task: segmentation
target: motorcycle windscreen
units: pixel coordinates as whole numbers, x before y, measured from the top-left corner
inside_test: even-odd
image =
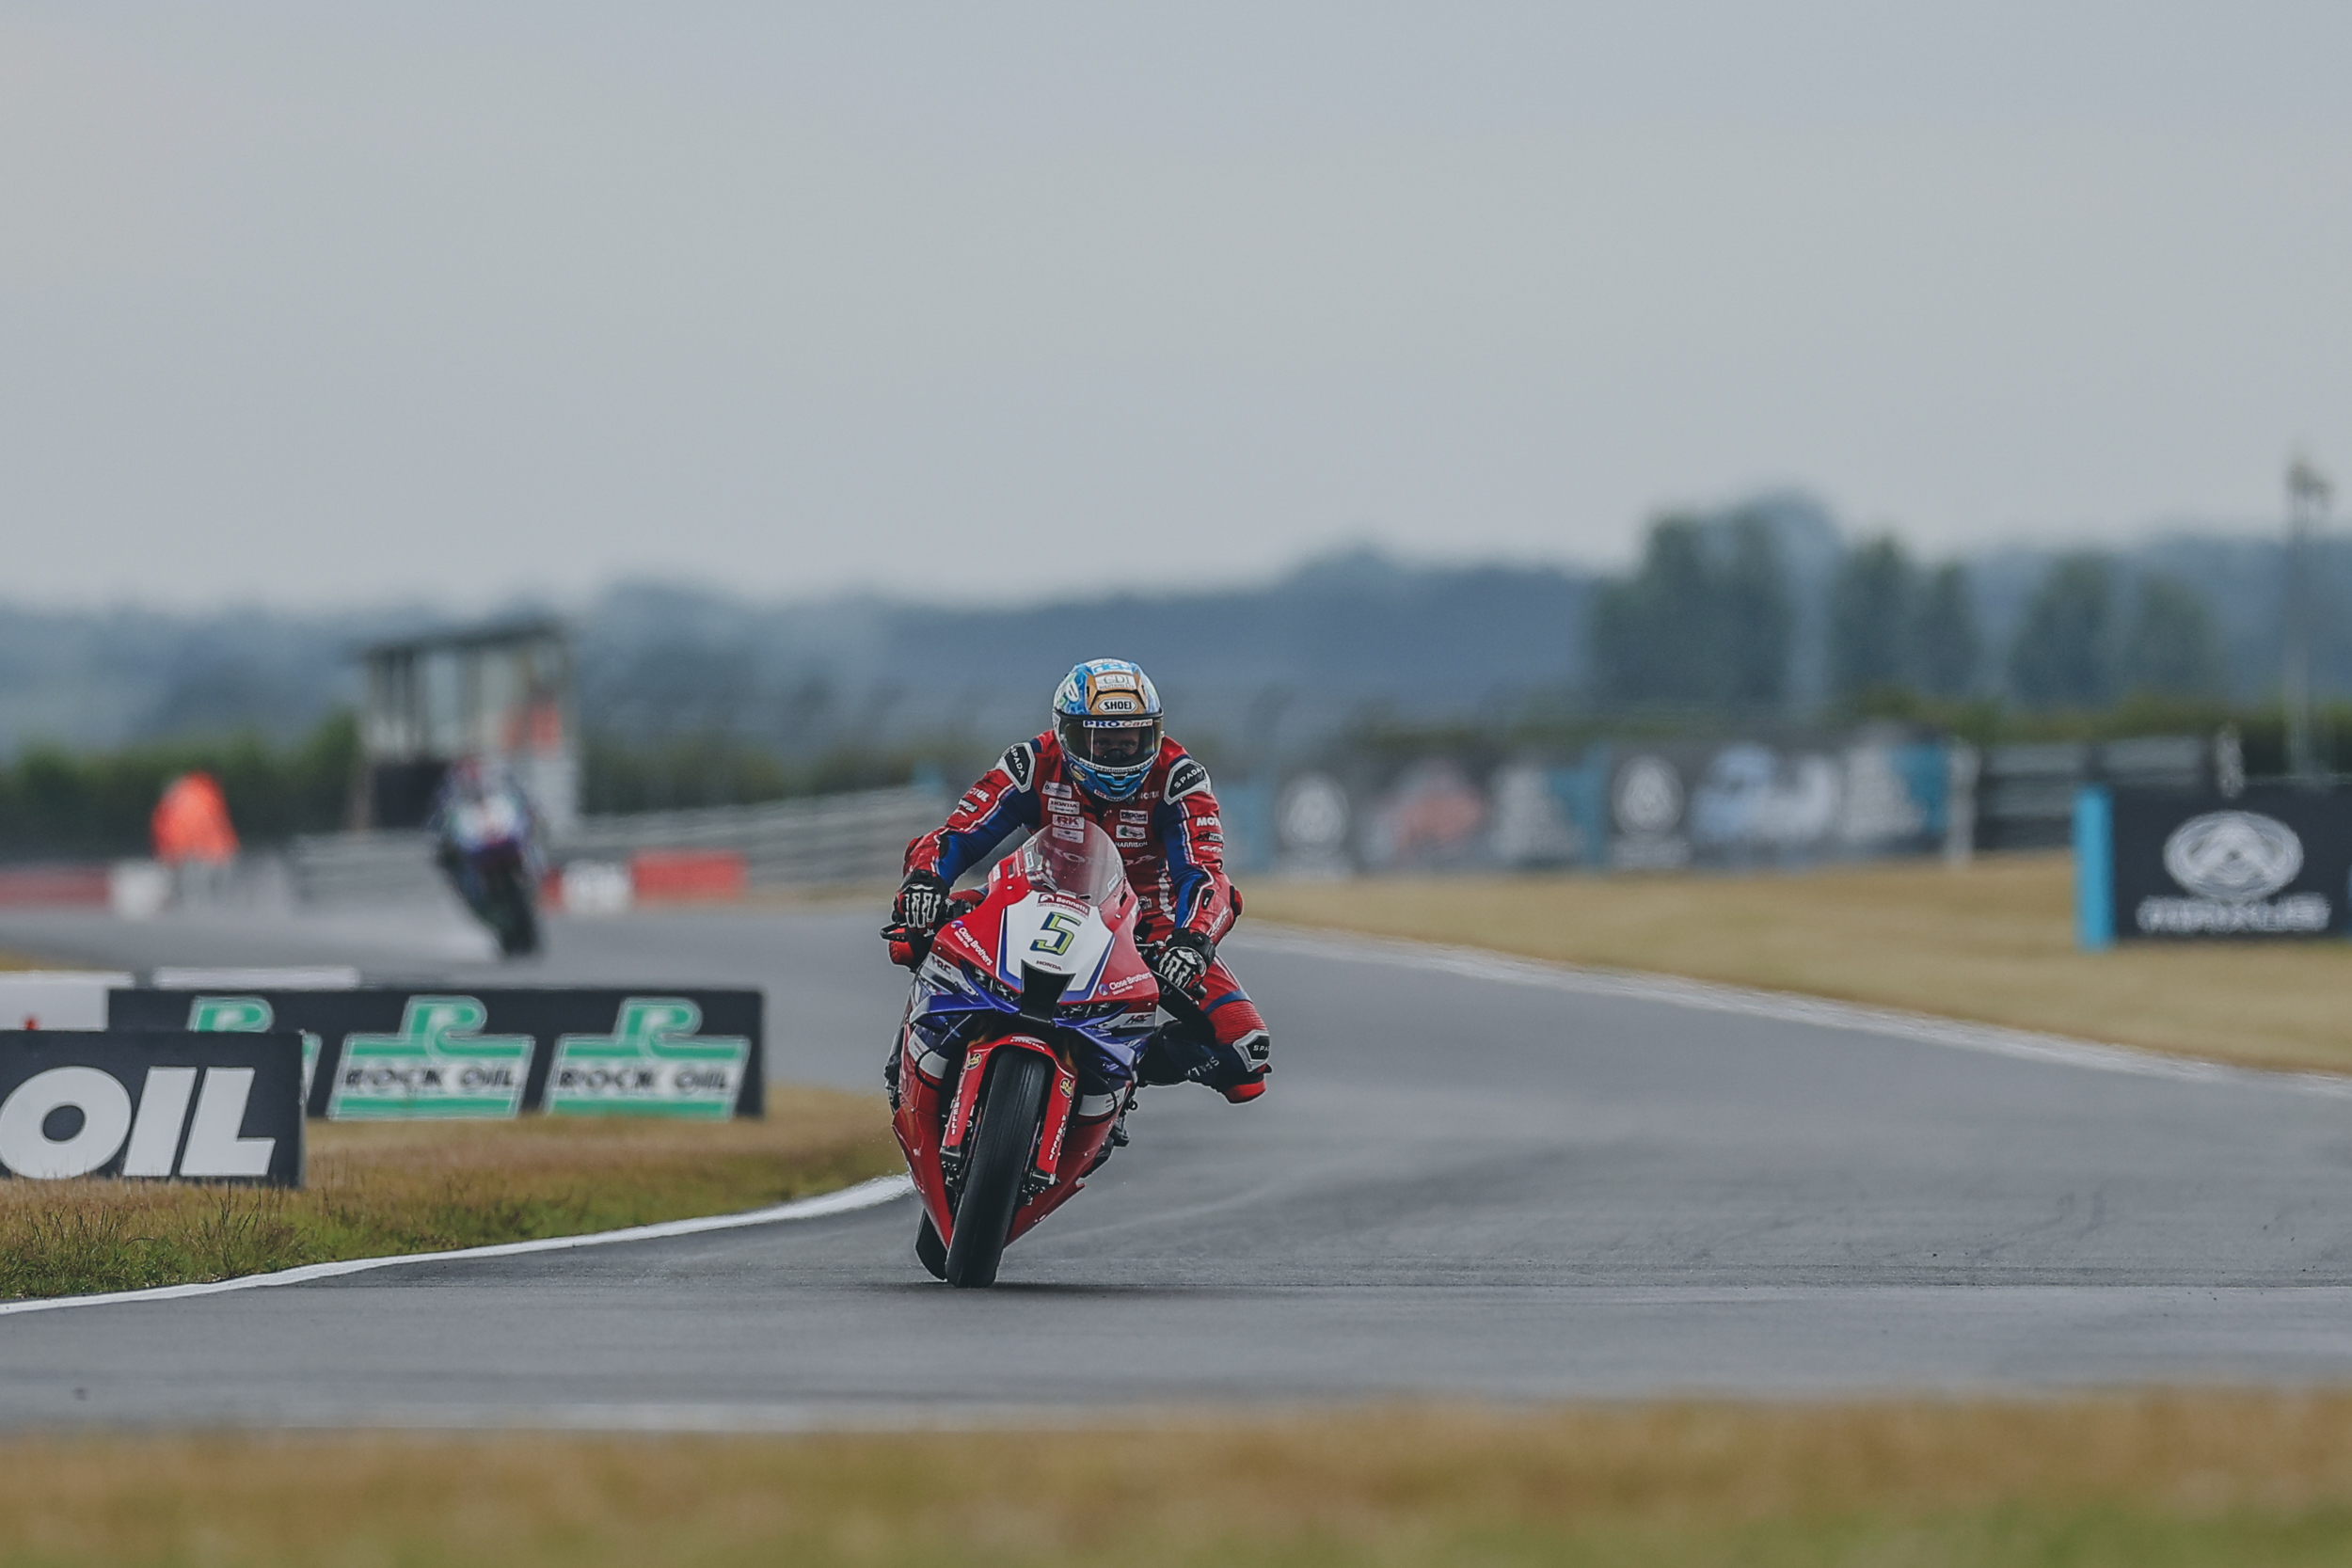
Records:
[[[1062,895],[1099,908],[1125,884],[1124,866],[1116,846],[1098,825],[1082,817],[1051,820],[1021,848],[1022,869],[1032,887]]]
[[[517,841],[523,836],[525,817],[517,802],[509,795],[498,793],[454,802],[447,814],[449,836],[462,848],[471,850],[490,845]]]

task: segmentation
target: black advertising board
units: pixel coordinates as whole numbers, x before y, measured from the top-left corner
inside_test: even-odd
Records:
[[[764,1115],[763,995],[758,990],[567,988],[496,989],[367,987],[351,989],[232,991],[118,990],[109,994],[109,1021],[117,1026],[216,1032],[293,1030],[302,1041],[304,1102],[310,1116],[344,1120],[510,1117],[523,1111],[709,1120]]]
[[[304,1172],[304,1123],[301,1101],[302,1041],[290,1031],[206,1036],[181,1031],[108,1029],[104,1031],[12,1031],[0,1036],[0,1169],[15,1178],[53,1180],[89,1176],[301,1185]]]
[[[2207,793],[2113,788],[2111,798],[2110,866],[2113,933],[2123,939],[2303,938],[2347,935],[2347,895],[2352,893],[2352,795],[2270,786],[2248,789],[2233,800]]]

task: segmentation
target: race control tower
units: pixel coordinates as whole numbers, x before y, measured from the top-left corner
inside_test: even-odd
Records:
[[[527,791],[550,831],[561,836],[578,822],[580,772],[572,688],[573,662],[568,632],[553,619],[532,619],[384,641],[360,649],[366,675],[360,727],[363,768],[353,800],[355,828],[408,828],[422,825],[447,767],[463,756],[501,761]]]

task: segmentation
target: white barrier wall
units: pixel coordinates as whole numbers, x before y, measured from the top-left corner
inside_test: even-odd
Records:
[[[135,982],[129,974],[117,972],[30,971],[0,973],[0,1029],[103,1030],[108,1026],[108,990],[128,988]]]

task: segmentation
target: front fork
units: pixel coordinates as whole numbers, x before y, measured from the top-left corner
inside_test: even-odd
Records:
[[[1047,1041],[1025,1034],[998,1036],[969,1044],[956,1061],[926,1049],[920,1033],[902,1027],[899,1048],[895,1130],[928,1212],[943,1240],[952,1239],[952,1213],[991,1062],[1005,1050],[1026,1050],[1047,1056],[1054,1066],[1037,1147],[1023,1179],[1023,1200],[1013,1218],[1011,1236],[1018,1236],[1073,1194],[1106,1154],[1118,1100],[1103,1113],[1080,1117],[1076,1076]]]
[[[951,1194],[958,1191],[989,1063],[1001,1052],[1025,1049],[1044,1055],[1055,1065],[1038,1142],[1023,1182],[1024,1198],[1037,1196],[1055,1183],[1076,1095],[1076,1077],[1045,1041],[1016,1034],[983,1040],[967,1048],[941,1139],[939,1157],[945,1185]]]

